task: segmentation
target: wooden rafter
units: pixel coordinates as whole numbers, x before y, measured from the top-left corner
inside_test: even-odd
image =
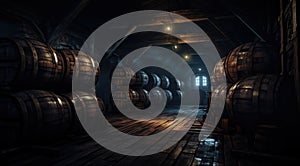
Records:
[[[47,42],[48,44],[52,44],[55,39],[56,39],[65,32],[68,27],[77,17],[82,10],[88,5],[91,0],[79,0],[74,6],[70,12],[64,17],[63,18],[54,29],[50,35],[50,36]]]

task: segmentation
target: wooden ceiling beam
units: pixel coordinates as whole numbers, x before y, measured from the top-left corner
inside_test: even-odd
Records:
[[[77,17],[82,10],[88,5],[91,0],[80,0],[75,3],[74,7],[71,7],[72,10],[64,17],[61,18],[63,18],[57,25],[53,30],[49,36],[47,43],[51,45],[53,42],[55,40],[61,35],[65,32],[68,27]]]

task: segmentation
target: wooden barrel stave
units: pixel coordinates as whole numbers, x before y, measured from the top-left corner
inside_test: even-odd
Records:
[[[148,74],[149,78],[149,80],[148,84],[144,86],[146,90],[150,90],[155,87],[157,87],[161,85],[161,80],[159,76],[157,74],[151,73],[152,74]]]
[[[91,82],[94,78],[95,82],[94,84],[97,83],[100,72],[100,70],[98,62],[91,57],[84,53],[80,51],[74,51],[76,52],[72,55],[75,55],[75,58],[77,61],[77,63],[75,63],[77,71],[73,71],[73,76],[77,78],[83,82],[89,83],[93,83]],[[76,54],[77,55],[79,56],[76,57]],[[81,58],[78,58],[79,57]]]
[[[226,57],[224,57],[218,62],[217,62],[211,75],[210,74],[211,84],[212,89],[214,89],[221,84],[225,82],[227,82],[225,71],[224,64]],[[226,80],[223,79],[225,78]]]
[[[9,140],[3,141],[9,144],[12,144],[18,142],[22,142],[39,141],[53,139],[63,136],[70,128],[72,123],[73,115],[71,111],[71,107],[66,99],[60,96],[53,93],[44,91],[36,90],[30,90],[17,93],[9,94],[5,94],[1,95],[0,102],[4,109],[1,110],[1,130],[6,127],[2,126],[4,122],[10,121],[17,124],[13,126],[7,126],[6,129],[11,129],[16,137]]]
[[[51,84],[60,82],[63,78],[64,70],[64,62],[62,57],[58,54],[50,47],[38,41],[27,39],[1,39],[0,44],[0,56],[1,62],[0,66],[1,80],[1,86],[15,86],[19,85],[26,86],[38,86],[42,83]]]
[[[287,117],[291,114],[295,102],[293,100],[294,96],[292,87],[288,78],[278,76],[274,75],[258,75],[256,76],[248,77],[240,81],[235,84],[229,89],[226,101],[227,110],[229,110],[232,116],[236,122],[244,128],[253,129],[258,124],[262,122],[267,124],[268,123],[278,123],[282,122],[282,117]]]
[[[145,74],[145,72],[141,70],[136,73],[135,74],[132,78],[130,82],[131,89],[132,88],[141,88],[146,85],[147,85],[149,81],[149,77],[148,76],[146,72]]]
[[[133,99],[132,101],[135,106],[141,109],[145,109],[145,108],[149,107],[150,103],[149,98],[149,92],[147,90],[143,89],[136,89],[131,92],[134,93],[134,91],[138,94],[138,98],[137,100]]]
[[[132,70],[129,68],[125,68],[125,67],[114,71],[115,80],[112,84],[112,88],[115,90],[127,88],[129,87],[134,89],[141,88],[146,85],[148,84],[149,79],[148,74],[141,70],[137,72],[134,74]],[[128,83],[126,82],[126,78],[127,78],[130,77],[131,79],[129,83],[129,86]]]
[[[77,92],[77,93],[70,94],[72,93],[62,94],[62,96],[63,96],[67,99],[70,104],[72,112],[74,115],[74,119],[72,125],[71,132],[77,134],[86,134],[86,132],[81,123],[79,119],[77,114],[81,114],[83,118],[80,120],[90,120],[94,119],[97,115],[98,109],[99,107],[103,113],[107,111],[105,105],[105,104],[101,98],[97,97],[94,95],[84,92]],[[77,103],[76,106],[77,110],[76,112],[75,105],[75,99]],[[86,110],[89,110],[88,114],[85,113]]]
[[[249,43],[243,44],[232,50],[230,54],[226,58],[224,62],[225,70],[226,75],[228,80],[232,83],[234,83],[248,76],[251,76],[257,74],[278,74],[280,71],[280,56],[277,54],[275,49],[270,45],[264,42],[253,42]]]
[[[171,103],[173,99],[173,95],[171,91],[169,90],[165,90],[165,92],[167,99],[167,104],[170,104]]]
[[[161,75],[159,76],[161,80],[161,82],[160,87],[164,89],[165,89],[169,88],[170,84],[170,82],[169,78],[165,75]]]
[[[166,96],[167,105],[169,105],[173,100],[173,94],[170,90],[156,89],[151,90],[154,92],[150,93],[149,98],[151,100],[162,101]]]
[[[116,95],[115,98],[111,99],[112,102],[115,108],[116,108],[116,104],[117,102],[119,106],[120,104],[120,109],[126,109],[128,106],[128,104],[125,98],[127,95],[129,96],[131,101],[133,105],[140,109],[144,109],[148,107],[150,105],[149,98],[149,92],[144,89],[140,89],[141,88],[137,89],[130,89],[129,92],[125,93],[120,91],[121,92],[116,91]]]

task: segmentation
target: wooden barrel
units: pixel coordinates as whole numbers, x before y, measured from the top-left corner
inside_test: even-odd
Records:
[[[155,87],[157,87],[161,85],[161,80],[159,76],[157,74],[151,73],[152,74],[148,74],[149,78],[148,84],[144,86],[146,88],[144,89],[150,90]]]
[[[158,101],[162,101],[164,96],[163,95],[162,90],[160,89],[152,89],[152,93],[149,94],[149,98],[152,102],[154,100]]]
[[[73,118],[73,114],[71,110],[71,107],[68,102],[65,98],[50,92],[38,90],[31,90],[17,93],[7,94],[0,94],[0,104],[1,108],[0,113],[0,119],[1,145],[6,145],[13,144],[17,142],[39,141],[46,140],[52,140],[59,137],[63,136],[70,128],[72,123]]]
[[[98,105],[102,112],[105,112],[106,111],[105,104],[101,98],[99,97],[97,97]]]
[[[171,91],[170,90],[156,89],[151,90],[154,92],[150,93],[149,98],[150,100],[154,100],[161,101],[165,98],[164,97],[163,95],[165,95],[167,101],[166,105],[167,103],[167,105],[171,103],[173,99],[173,95]]]
[[[139,96],[140,98],[138,91],[137,91],[130,89],[129,92],[129,96],[132,102],[133,101],[139,101]]]
[[[173,95],[171,91],[169,90],[165,90],[165,92],[167,99],[167,104],[170,104],[173,99]]]
[[[179,90],[180,89],[184,86],[184,82],[180,80],[176,79],[175,81],[176,87],[175,85],[175,89]]]
[[[218,126],[225,129],[225,128],[228,129],[228,119],[232,119],[232,118],[228,112],[226,104],[226,98],[228,91],[232,84],[231,84],[224,83],[219,85],[209,94],[208,101],[208,111],[211,111],[211,116],[206,118],[210,118],[209,122],[218,123]],[[220,120],[220,118],[217,112],[216,114],[215,111],[222,111],[222,115]],[[210,104],[211,100],[211,98],[215,98],[213,99],[215,100],[213,105]]]
[[[258,75],[256,76],[248,77],[240,81],[235,84],[229,89],[226,101],[227,110],[229,110],[237,124],[246,129],[253,129],[258,123],[263,122],[266,124],[271,123],[278,123],[289,116],[290,116],[295,104],[294,103],[295,96],[293,92],[293,85],[291,85],[292,81],[287,78],[282,77],[274,75]]]
[[[135,93],[138,94],[138,96],[137,94],[138,98],[133,98],[131,99],[134,105],[137,107],[141,109],[145,109],[145,108],[149,107],[150,104],[149,99],[149,92],[147,90],[143,89],[135,89],[137,90],[132,90],[131,93]]]
[[[115,107],[117,102],[120,107],[120,109],[124,109],[128,108],[128,104],[126,100],[125,100],[128,95],[132,103],[133,104],[137,107],[141,109],[147,108],[148,107],[150,103],[149,102],[149,96],[148,91],[147,91],[143,89],[134,89],[136,90],[130,89],[129,92],[117,91],[115,91],[115,95],[113,99],[114,108]]]
[[[64,66],[64,61],[60,54],[56,52],[50,47],[38,41],[26,39],[4,38],[6,39],[0,39],[0,86],[13,86],[24,87],[52,85],[60,82],[63,80],[65,67]]]
[[[88,82],[93,78],[91,77],[95,77],[95,83],[97,83],[99,77],[100,71],[96,60],[89,56],[84,53],[77,50],[57,50],[62,56],[64,60],[65,64],[65,71],[63,79],[61,83],[61,85],[65,88],[71,89],[72,80],[73,76],[79,78],[84,82]],[[74,71],[75,65],[77,70],[78,71]],[[78,60],[77,64],[75,64],[76,60]],[[80,55],[80,58],[78,58],[78,55]]]
[[[249,43],[243,44],[232,50],[225,60],[224,64],[225,66],[225,72],[230,82],[234,83],[243,78],[257,74],[276,74],[280,72],[280,57],[275,48],[271,46],[264,42],[253,42]]]
[[[178,90],[175,90],[173,93],[173,105],[176,106],[180,106],[181,104],[181,99],[183,95],[182,91]]]
[[[210,77],[211,81],[211,85],[212,89],[214,89],[221,84],[227,81],[227,80],[224,80],[224,78],[226,79],[226,76],[224,66],[225,58],[227,57],[223,57],[215,66],[213,71]]]
[[[106,110],[105,104],[102,99],[93,95],[83,92],[77,92],[77,93],[70,94],[72,93],[62,94],[67,100],[70,104],[72,112],[74,115],[74,120],[72,124],[71,131],[72,133],[79,134],[86,134],[86,133],[78,117],[78,114],[81,114],[83,118],[80,120],[87,120],[94,119],[95,116],[98,116],[98,109],[99,107],[104,114]],[[77,112],[75,108],[75,99],[77,103],[78,102],[76,106],[77,106]],[[89,112],[88,114],[84,114],[83,110],[84,111],[85,111],[88,110]],[[96,103],[98,104],[93,104]]]
[[[230,84],[224,83],[219,85],[212,91],[210,99],[210,101],[213,96],[217,102],[213,105],[212,106],[213,108],[222,109],[223,111],[223,116],[227,118],[228,118],[229,115],[227,110],[225,109],[228,108],[225,101],[229,90],[232,85],[233,84]],[[221,103],[222,98],[221,96],[225,96],[224,100],[225,104],[224,105]]]
[[[130,83],[129,83],[130,88],[141,88],[146,85],[148,84],[149,79],[148,74],[141,70],[137,72],[134,74],[132,70],[129,68],[121,68],[118,70],[113,71],[115,72],[114,77],[115,75],[114,81],[116,81],[112,83],[112,88],[116,90],[121,89],[128,88],[128,84],[124,81],[126,81],[126,77],[131,77]]]
[[[111,73],[111,78],[113,75],[114,74],[115,77],[122,77],[120,78],[125,77],[132,77],[134,74],[133,70],[130,68],[124,67],[120,67],[122,68],[118,68],[118,70],[115,70],[113,71],[114,73]]]
[[[133,77],[130,82],[130,86],[133,88],[140,88],[148,84],[149,78],[147,74],[146,72],[145,74],[145,72],[141,70],[137,72]]]
[[[0,17],[0,25],[1,29],[0,36],[2,38],[14,37],[23,38],[28,38],[42,41],[44,38],[43,34],[32,24],[27,20],[20,17],[15,17],[14,14],[9,14],[9,12],[5,13],[1,12]]]
[[[165,75],[161,75],[159,76],[161,81],[160,87],[164,89],[165,89],[169,88],[170,82],[169,78]]]

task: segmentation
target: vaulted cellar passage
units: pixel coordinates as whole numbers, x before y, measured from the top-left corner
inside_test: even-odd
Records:
[[[297,165],[299,158],[300,139],[297,133],[299,124],[300,99],[299,44],[299,4],[294,0],[210,0],[165,0],[101,1],[91,0],[35,1],[3,0],[0,6],[0,165],[106,165],[127,166],[125,165],[220,166]],[[122,18],[130,16],[111,25],[114,18]]]

